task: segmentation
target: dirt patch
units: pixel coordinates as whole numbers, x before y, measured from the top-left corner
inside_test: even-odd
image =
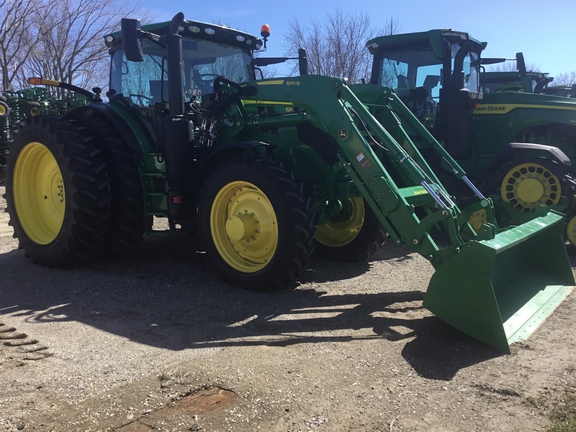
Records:
[[[541,431],[550,426],[552,409],[565,403],[566,396],[576,385],[576,296],[573,292],[528,341],[513,345],[512,355],[504,355],[448,326],[421,306],[425,291],[433,270],[427,261],[404,247],[387,246],[366,263],[345,265],[317,260],[302,274],[295,289],[269,294],[243,291],[223,283],[209,266],[195,238],[148,238],[132,255],[116,260],[94,262],[82,268],[48,269],[31,264],[14,240],[0,200],[0,329],[14,328],[1,334],[25,334],[24,338],[0,339],[0,430],[75,431],[351,431]],[[211,401],[212,410],[181,409],[192,395],[205,395],[211,388],[234,396],[233,400]],[[18,341],[35,343],[9,346]]]

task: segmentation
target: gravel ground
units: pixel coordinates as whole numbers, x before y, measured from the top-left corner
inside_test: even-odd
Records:
[[[421,306],[425,290],[433,271],[427,260],[405,248],[387,245],[367,263],[345,265],[317,260],[302,274],[293,290],[270,294],[241,290],[222,283],[207,263],[197,241],[188,237],[148,238],[131,257],[94,263],[83,268],[49,269],[31,264],[10,234],[4,200],[0,200],[0,343],[0,403],[0,430],[75,431],[492,431],[544,431],[550,426],[549,412],[576,395],[576,294],[572,294],[526,343],[514,344],[511,355],[503,355],[446,325]]]

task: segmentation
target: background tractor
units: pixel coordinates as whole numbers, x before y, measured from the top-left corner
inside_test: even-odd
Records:
[[[482,70],[480,88],[483,93],[510,92],[543,93],[547,93],[548,84],[552,82],[554,78],[550,77],[548,73],[536,72],[527,70],[523,53],[516,53],[515,59],[510,59],[500,58],[490,59],[482,58],[482,65],[501,63],[512,60],[516,62],[516,70],[498,71]]]
[[[68,92],[64,97],[59,97],[50,94],[47,88],[34,86],[17,91],[4,91],[0,97],[0,184],[2,184],[5,177],[6,155],[9,149],[9,143],[12,138],[13,132],[24,119],[28,116],[36,116],[42,114],[59,115],[63,115],[74,108],[80,106],[87,104],[93,97],[92,93],[86,91],[70,85],[62,84],[67,90],[77,90]],[[33,84],[41,84],[40,80],[36,80]],[[60,83],[53,82],[52,84],[60,86]],[[47,83],[52,83],[48,80],[43,80]]]
[[[521,52],[516,54],[516,59],[506,59],[502,58],[490,59],[482,58],[482,65],[503,62],[507,60],[516,60],[517,71],[483,71],[481,75],[481,80],[480,87],[483,93],[508,92],[521,92],[552,95],[559,96],[576,98],[576,84],[572,85],[557,85],[549,86],[555,80],[546,73],[527,70],[523,54]]]
[[[269,30],[264,28],[262,39],[226,27],[188,20],[179,12],[171,22],[141,27],[138,20],[123,19],[121,32],[105,36],[111,57],[110,89],[104,102],[97,93],[92,103],[72,110],[64,116],[45,115],[27,118],[14,135],[8,159],[6,195],[11,224],[27,255],[42,266],[75,264],[108,252],[123,253],[152,231],[151,217],[168,218],[169,233],[198,232],[212,265],[227,282],[251,289],[272,290],[290,286],[305,267],[314,251],[324,258],[348,261],[364,259],[380,247],[386,232],[395,244],[405,244],[428,259],[436,271],[425,295],[424,306],[448,323],[482,341],[507,352],[510,343],[526,338],[571,291],[574,280],[562,239],[564,216],[540,206],[538,217],[516,228],[500,229],[496,223],[493,204],[468,179],[463,169],[429,133],[429,144],[437,156],[450,166],[454,181],[471,191],[475,198],[466,208],[460,208],[405,132],[397,113],[401,113],[414,128],[423,126],[389,88],[380,90],[389,103],[376,119],[342,79],[307,75],[306,52],[299,51],[300,76],[256,79],[260,67],[288,60],[284,58],[255,58],[254,53],[265,45]],[[475,231],[467,221],[477,212],[484,213],[484,223]],[[534,305],[545,305],[545,313]]]
[[[576,99],[536,93],[546,86],[550,79],[542,75],[532,92],[502,92],[490,91],[499,77],[508,80],[512,77],[493,72],[485,73],[483,65],[499,62],[506,59],[484,59],[480,56],[487,45],[470,37],[467,33],[444,29],[374,38],[366,44],[373,56],[372,84],[392,87],[411,110],[464,168],[477,186],[493,198],[501,226],[521,223],[534,216],[540,204],[567,213],[566,237],[572,244],[576,244],[576,212],[574,199],[576,166],[571,163],[576,157]],[[509,73],[524,88],[532,88],[535,77],[526,72],[522,55],[518,63],[520,77],[516,72]],[[424,153],[430,153],[416,135],[412,137]],[[431,158],[430,163],[436,162],[439,168],[441,160]]]

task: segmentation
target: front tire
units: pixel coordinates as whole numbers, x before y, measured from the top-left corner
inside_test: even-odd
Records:
[[[362,197],[355,197],[344,203],[342,220],[329,221],[324,225],[318,226],[315,238],[316,246],[314,252],[314,256],[321,259],[342,262],[358,262],[366,260],[380,249],[386,238],[386,234],[375,214],[365,203]]]
[[[314,229],[312,225],[313,216],[308,207],[309,200],[304,197],[299,186],[283,168],[273,161],[257,156],[239,156],[226,161],[219,165],[206,180],[200,196],[198,219],[202,241],[213,264],[223,278],[232,284],[259,291],[269,291],[283,288],[290,284],[307,265],[313,248]]]
[[[99,253],[109,231],[110,205],[111,199],[104,155],[97,146],[94,137],[59,117],[40,116],[28,118],[14,134],[14,139],[10,146],[6,184],[7,209],[15,235],[26,252],[35,262],[49,267],[82,262]]]

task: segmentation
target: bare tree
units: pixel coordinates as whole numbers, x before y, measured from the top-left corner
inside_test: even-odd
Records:
[[[485,69],[489,72],[513,72],[518,70],[517,62],[516,59],[509,59],[504,62],[492,65],[488,65]],[[526,70],[530,72],[539,72],[539,67],[533,63],[529,63],[531,64],[526,64]]]
[[[557,86],[561,85],[570,86],[576,84],[576,71],[572,71],[572,72],[561,73],[554,77],[554,79],[551,84],[552,85]]]
[[[51,4],[46,14],[34,11],[32,19],[43,36],[30,53],[26,67],[22,72],[28,75],[35,75],[77,85],[84,88],[90,88],[96,86],[103,87],[107,84],[108,71],[107,50],[103,42],[103,36],[118,29],[121,18],[136,13],[136,8],[118,4],[113,0],[61,0]],[[147,12],[140,15],[144,21],[148,18]]]
[[[3,91],[14,90],[14,85],[16,80],[26,63],[32,51],[36,49],[38,43],[45,35],[36,28],[31,21],[30,18],[33,13],[43,14],[46,13],[46,6],[39,0],[0,0],[0,51],[1,87]]]
[[[375,36],[387,36],[397,34],[402,31],[402,27],[397,19],[391,17],[385,21],[383,26],[376,32]]]
[[[327,15],[324,22],[314,19],[305,27],[294,17],[289,22],[289,32],[283,36],[285,41],[283,45],[288,56],[295,57],[299,47],[307,50],[309,73],[347,78],[351,82],[356,82],[360,79],[369,78],[372,58],[366,47],[366,42],[372,37],[393,34],[401,29],[398,22],[392,18],[385,22],[384,27],[378,32],[373,29],[369,15],[361,12],[353,15],[348,15],[337,9],[333,15]],[[292,66],[291,73],[296,73],[297,65]]]

